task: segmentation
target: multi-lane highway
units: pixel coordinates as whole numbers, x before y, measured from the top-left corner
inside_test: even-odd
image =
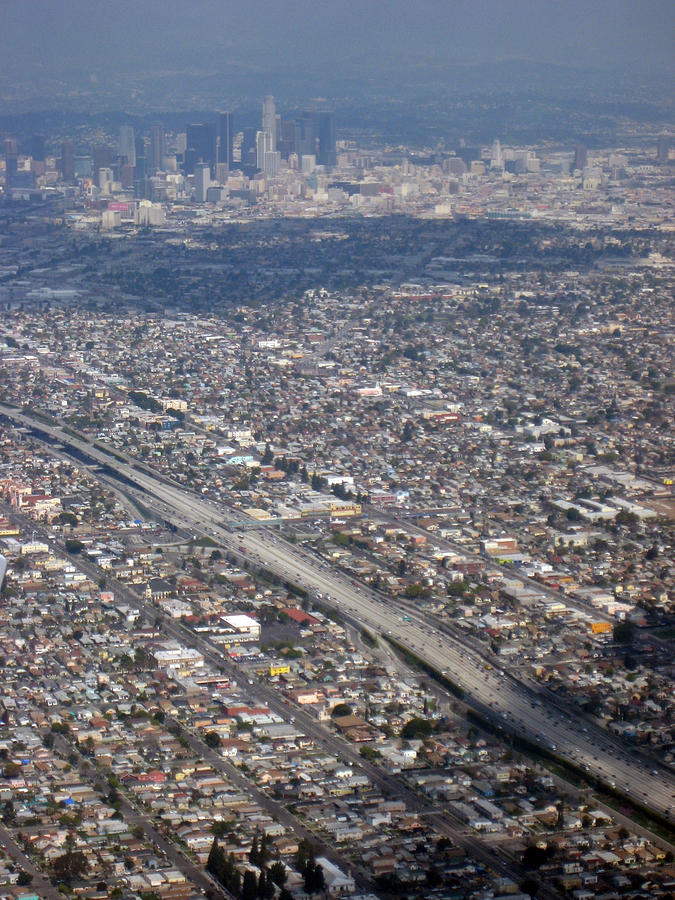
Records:
[[[0,406],[0,411],[21,426],[38,427],[54,441],[62,443],[67,451],[71,447],[107,467],[108,471],[133,482],[145,493],[146,505],[154,504],[164,511],[173,511],[173,521],[193,532],[210,534],[224,546],[333,605],[371,630],[394,638],[462,688],[469,703],[502,724],[505,730],[517,733],[554,754],[584,768],[590,775],[663,816],[671,817],[675,800],[675,779],[665,768],[649,768],[643,756],[632,752],[585,717],[546,703],[531,688],[495,667],[489,667],[476,650],[431,624],[423,614],[362,586],[303,550],[266,531],[233,534],[229,526],[235,517],[228,509],[191,493],[166,479],[154,475],[147,467],[125,462],[69,435],[56,426],[38,423],[13,409]]]

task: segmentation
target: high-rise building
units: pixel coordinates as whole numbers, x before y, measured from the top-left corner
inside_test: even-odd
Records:
[[[208,163],[204,162],[199,162],[195,164],[194,172],[195,200],[198,202],[206,202],[208,189],[210,185],[210,167]]]
[[[278,132],[277,148],[280,152],[283,159],[288,159],[295,149],[295,120],[281,120]]]
[[[149,168],[155,172],[163,168],[163,160],[166,155],[166,141],[164,129],[162,123],[153,123],[150,129],[150,145]]]
[[[140,136],[135,139],[135,149],[136,161],[134,169],[134,180],[140,180],[145,179],[147,172],[146,139]]]
[[[269,95],[265,97],[262,106],[262,130],[269,133],[270,137],[270,150],[276,150],[277,136],[277,122],[276,109],[273,96]]]
[[[119,131],[118,154],[123,164],[131,166],[135,166],[136,162],[136,152],[134,130],[132,126],[126,125],[122,125]]]
[[[573,170],[578,170],[582,171],[588,165],[588,155],[587,148],[582,144],[578,144],[576,148],[573,166]]]
[[[134,187],[135,173],[135,166],[131,166],[127,164],[120,165],[120,182],[122,187],[126,189]]]
[[[241,147],[241,161],[242,167],[251,168],[256,167],[257,163],[257,129],[253,127],[245,127],[243,130],[243,135]]]
[[[279,175],[280,169],[281,155],[279,151],[266,151],[264,155],[263,168],[264,174],[270,177],[275,177]]]
[[[16,177],[18,166],[18,144],[15,138],[6,138],[4,144],[5,170],[5,181],[6,189],[8,192]]]
[[[110,193],[110,189],[113,182],[114,175],[112,169],[108,167],[101,167],[98,172],[97,179],[97,184],[102,193],[106,194]]]
[[[309,155],[316,155],[316,116],[313,111],[305,110],[295,124],[295,145],[294,149],[298,156]]]
[[[29,154],[34,161],[44,162],[46,157],[45,148],[45,139],[43,135],[33,135],[30,140],[29,150]]]
[[[670,158],[671,137],[667,135],[663,135],[658,138],[657,145],[657,162],[661,165],[668,165]]]
[[[99,172],[101,168],[111,168],[113,160],[113,153],[111,148],[105,145],[98,145],[93,147],[93,172],[94,180],[97,181]]]
[[[271,134],[268,130],[263,130],[256,133],[256,165],[259,170],[264,170],[265,153],[272,152],[272,143]]]
[[[75,177],[75,164],[74,149],[72,140],[67,140],[62,144],[61,153],[60,167],[62,178],[65,182],[72,182]]]
[[[185,160],[184,170],[186,174],[194,174],[196,162],[208,163],[209,167],[214,166],[217,160],[216,127],[211,124],[198,123],[187,126]]]
[[[233,166],[233,141],[234,137],[233,126],[233,116],[231,112],[224,112],[219,115],[219,126],[218,163],[225,163],[231,170]]]
[[[318,138],[318,148],[317,161],[320,165],[329,166],[336,166],[336,144],[335,121],[333,112],[328,110],[323,110],[316,114],[316,130]]]

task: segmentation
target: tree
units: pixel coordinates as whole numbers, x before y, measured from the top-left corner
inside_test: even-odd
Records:
[[[260,873],[258,881],[258,886],[257,890],[258,896],[262,900],[272,900],[276,892],[275,885],[270,879],[267,869],[263,868]]]
[[[72,512],[68,511],[64,511],[57,516],[57,522],[62,525],[68,525],[72,527],[77,526],[78,522],[77,518]]]
[[[528,846],[523,853],[522,862],[525,869],[538,869],[542,864],[546,862],[550,854],[547,848],[545,849],[533,844]]]
[[[258,883],[254,871],[247,870],[244,874],[242,888],[242,900],[256,900],[258,893]]]
[[[259,859],[258,834],[257,836],[257,832],[254,836],[250,851],[248,857],[249,861],[254,865],[258,865]]]
[[[341,703],[336,705],[333,709],[331,713],[331,717],[335,718],[337,717],[348,716],[352,715],[352,709],[347,703]]]
[[[365,759],[369,761],[373,761],[380,757],[381,753],[373,747],[368,745],[360,747],[360,755]]]
[[[17,886],[27,886],[31,884],[33,880],[33,876],[29,873],[23,870],[21,870],[18,875],[17,882]]]
[[[453,596],[462,596],[468,587],[467,583],[463,580],[449,582],[447,590],[448,595]]]
[[[84,549],[84,545],[80,540],[68,538],[65,542],[65,548],[68,553],[74,554],[78,554]]]
[[[207,861],[206,870],[217,878],[224,855],[224,853],[218,842],[218,836],[216,835],[212,843]]]
[[[278,860],[271,865],[269,872],[269,876],[273,883],[282,888],[287,879],[286,867],[283,862]]]
[[[418,717],[414,717],[405,724],[401,731],[401,737],[408,740],[420,737],[429,737],[432,732],[432,723],[428,720],[423,719]]]
[[[261,465],[266,466],[271,465],[274,461],[274,457],[269,444],[267,442],[264,453],[261,460]]]
[[[305,867],[309,861],[313,861],[315,856],[314,849],[311,843],[306,838],[302,838],[298,845],[298,849],[295,856],[295,866],[298,872],[304,874]]]
[[[221,745],[221,739],[217,732],[210,731],[205,734],[204,738],[204,742],[212,749],[218,749]]]
[[[304,889],[309,894],[319,893],[325,889],[325,880],[322,867],[313,860],[309,860],[305,868],[304,875]]]
[[[74,850],[71,841],[65,854],[54,859],[52,866],[54,873],[58,878],[70,883],[70,882],[83,876],[87,873],[89,866],[87,859],[83,852]]]
[[[525,879],[521,882],[520,887],[523,893],[528,894],[532,897],[536,896],[539,886],[539,882],[535,879],[530,877]]]
[[[16,814],[14,804],[12,800],[8,798],[5,802],[2,808],[2,815],[1,813],[2,822],[6,825],[12,825],[16,819]]]
[[[631,643],[635,635],[636,627],[632,622],[620,622],[615,624],[613,630],[613,638],[616,643],[626,644]]]
[[[437,868],[432,866],[426,871],[426,878],[428,886],[433,889],[439,887],[442,882],[442,878]]]

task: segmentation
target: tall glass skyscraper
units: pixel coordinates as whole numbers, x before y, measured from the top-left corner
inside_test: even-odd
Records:
[[[126,161],[126,164],[132,167],[136,165],[136,154],[134,130],[132,126],[126,125],[120,126],[119,136],[118,153],[119,157]]]
[[[231,112],[224,112],[219,115],[218,131],[219,135],[218,162],[227,164],[228,168],[231,169],[233,162],[233,141],[234,137],[233,122],[233,116]]]
[[[336,166],[336,142],[335,121],[333,112],[328,110],[316,112],[316,130],[318,133],[318,146],[317,161],[320,165],[329,166]]]

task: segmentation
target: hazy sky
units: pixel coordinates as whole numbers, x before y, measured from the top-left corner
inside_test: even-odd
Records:
[[[297,78],[305,73],[326,76],[353,68],[361,74],[377,77],[392,72],[407,80],[419,71],[454,63],[480,63],[515,59],[635,71],[660,69],[672,73],[675,5],[671,0],[384,0],[183,0],[0,0],[0,79],[36,78],[79,70],[100,79],[126,72],[224,71],[231,67],[260,74],[283,71]]]

